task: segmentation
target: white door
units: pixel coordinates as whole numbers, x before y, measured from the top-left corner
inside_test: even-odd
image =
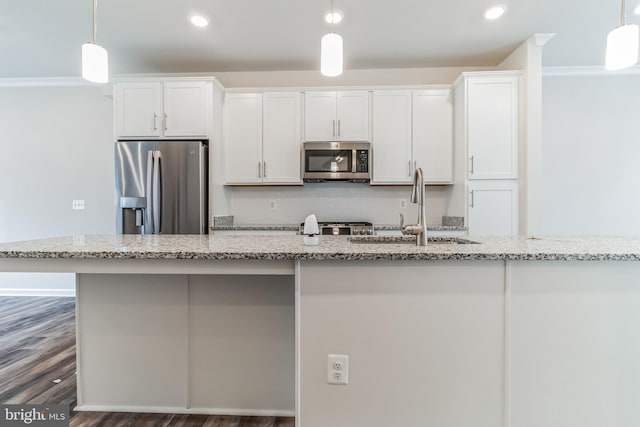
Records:
[[[337,137],[336,102],[336,92],[318,91],[307,91],[305,95],[305,141],[335,141]]]
[[[470,78],[467,83],[467,126],[469,169],[468,179],[517,179],[518,139],[518,77]]]
[[[208,134],[208,117],[211,110],[208,106],[207,99],[207,90],[206,83],[201,81],[173,82],[164,84],[164,135],[168,137],[196,137],[207,138]]]
[[[468,187],[468,217],[469,235],[486,236],[514,236],[518,234],[518,199],[517,182],[497,181],[486,181],[478,183],[470,183]]]
[[[263,183],[301,183],[301,156],[300,152],[301,142],[301,92],[265,92],[263,98]]]
[[[243,184],[258,183],[262,181],[262,94],[227,94],[225,101],[224,150],[224,157],[225,179],[227,184]]]
[[[369,124],[369,91],[345,91],[337,93],[337,139],[341,141],[370,141]]]
[[[451,91],[447,89],[432,89],[430,90],[413,91],[413,159],[416,165],[423,169],[425,183],[442,184],[453,183],[453,157],[452,110]]]
[[[149,137],[161,137],[162,118],[162,83],[119,83],[114,85],[115,134],[116,138]]]
[[[410,90],[395,91],[391,90],[382,90],[373,92],[372,147],[373,165],[372,169],[373,175],[372,181],[376,184],[385,184],[412,183],[411,126],[411,107],[412,94]]]

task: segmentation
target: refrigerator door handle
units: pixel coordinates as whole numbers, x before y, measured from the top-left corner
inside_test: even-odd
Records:
[[[153,221],[153,208],[152,179],[155,160],[154,161],[153,151],[148,151],[147,166],[146,175],[147,173],[146,184],[146,219],[145,217],[146,223],[144,229],[143,234],[149,233],[153,233],[154,228]]]
[[[155,151],[153,156],[154,158],[153,185],[153,234],[160,234],[161,212],[161,191],[162,181],[161,176],[162,170],[161,151]]]

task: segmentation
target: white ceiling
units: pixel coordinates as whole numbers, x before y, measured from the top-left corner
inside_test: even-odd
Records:
[[[616,0],[334,0],[336,8],[344,11],[345,19],[335,30],[344,37],[345,69],[450,66],[495,66],[516,47],[534,33],[558,33],[544,48],[544,66],[603,65],[607,33],[619,24],[620,2]],[[101,0],[98,4],[98,43],[109,51],[111,73],[168,73],[258,70],[319,70],[320,37],[330,29],[321,16],[331,5],[328,0]],[[92,0],[0,0],[0,77],[47,77],[80,75],[80,44],[91,40]],[[498,21],[490,22],[483,18],[482,11],[496,2],[508,5],[507,13]],[[196,29],[188,21],[189,14],[197,12],[209,18],[211,24],[205,29]],[[627,20],[640,24],[640,16],[633,13],[640,0],[627,1]]]

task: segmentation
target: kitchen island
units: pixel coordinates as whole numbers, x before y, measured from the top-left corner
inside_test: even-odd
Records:
[[[297,425],[307,427],[376,426],[635,426],[640,424],[640,262],[640,238],[470,238],[475,244],[432,243],[425,248],[405,243],[352,243],[343,237],[324,237],[318,247],[303,246],[301,236],[107,236],[70,237],[0,244],[0,271],[77,272],[78,408],[84,410],[139,411],[295,415]],[[349,385],[327,385],[327,354],[349,354]]]

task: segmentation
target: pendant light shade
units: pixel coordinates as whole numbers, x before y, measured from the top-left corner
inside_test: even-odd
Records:
[[[639,39],[640,33],[638,25],[628,24],[617,28],[608,33],[607,41],[605,68],[608,70],[620,70],[632,66],[637,63],[638,59]]]
[[[619,27],[608,33],[607,40],[605,67],[608,70],[618,70],[627,68],[637,63],[638,59],[639,35],[639,26],[630,24],[626,26],[625,21],[625,0],[621,0],[621,12],[620,19],[621,23]]]
[[[97,0],[93,0],[93,39],[92,43],[85,43],[82,47],[82,77],[89,81],[97,83],[104,83],[108,82],[108,53],[104,48],[96,44],[97,24],[96,26],[97,16]]]
[[[86,43],[82,45],[82,77],[89,81],[97,83],[104,83],[108,82],[108,53],[104,48],[96,44],[90,43]]]
[[[335,33],[330,33],[323,36],[321,40],[321,73],[326,76],[333,77],[340,75],[343,71],[343,40],[341,36]]]

